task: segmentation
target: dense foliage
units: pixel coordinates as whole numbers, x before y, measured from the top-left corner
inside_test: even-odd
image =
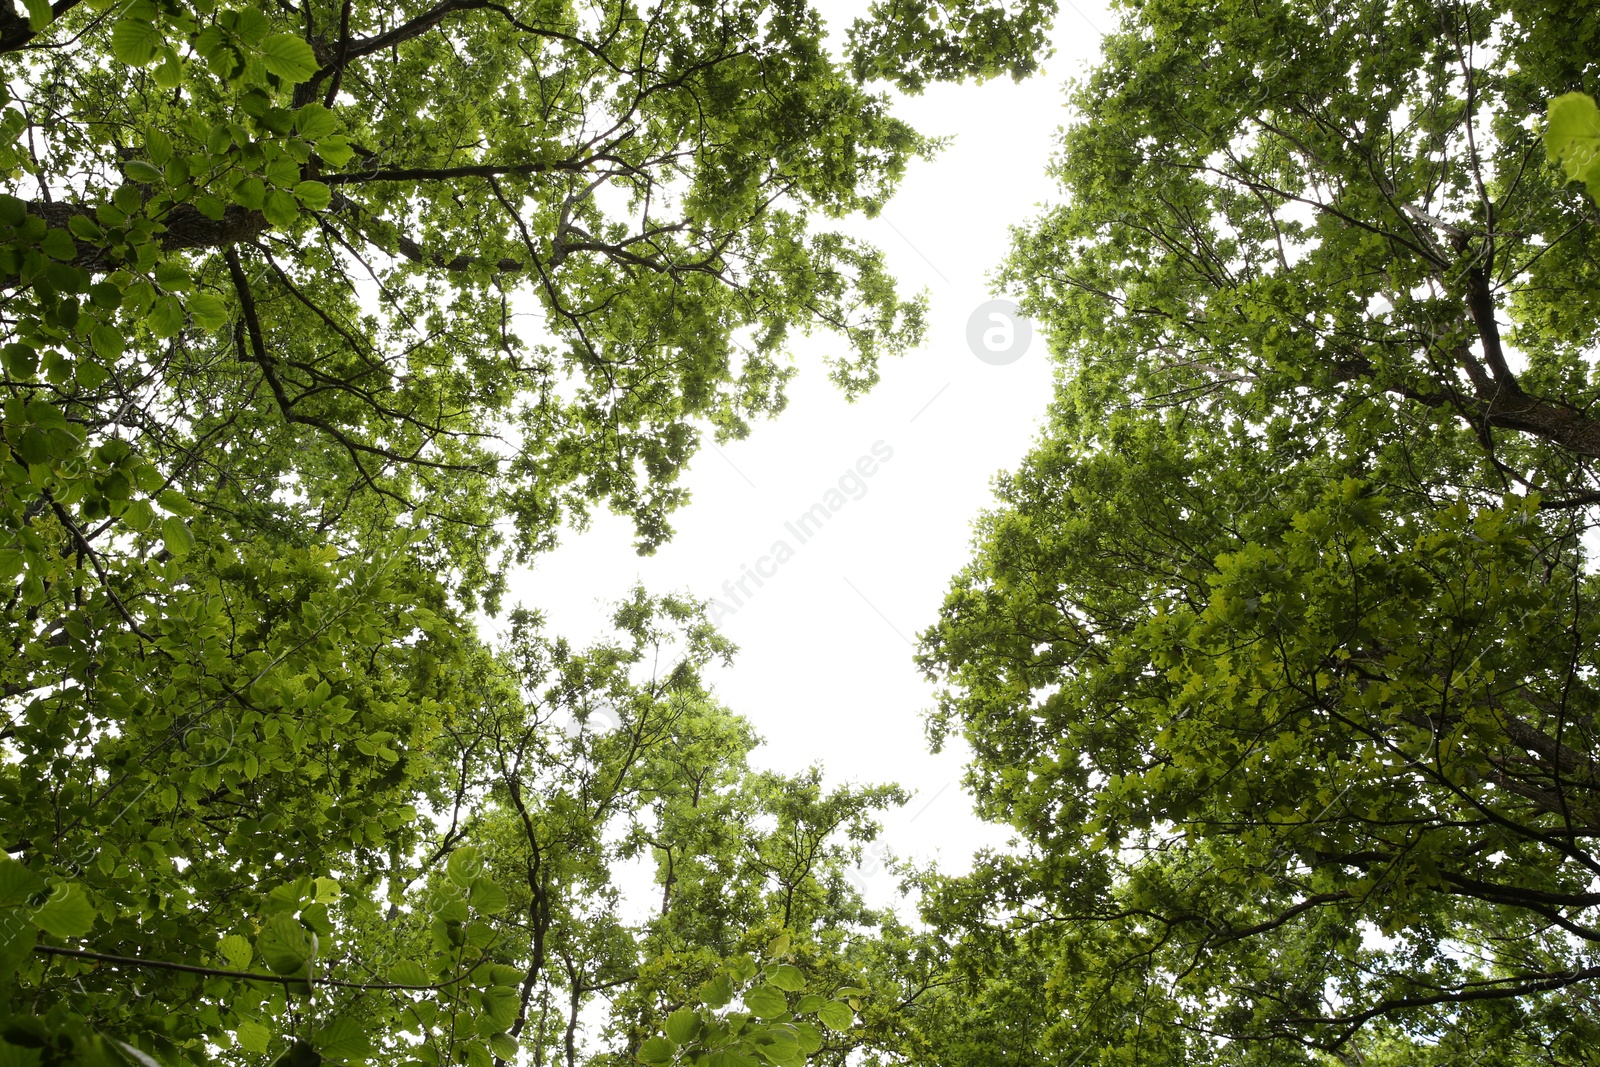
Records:
[[[1060,374],[1046,432],[1001,495],[921,654],[942,691],[932,735],[966,737],[979,809],[1019,834],[965,877],[920,874],[926,930],[865,906],[846,875],[900,791],[754,770],[755,732],[707,689],[705,668],[733,652],[691,600],[636,592],[616,609],[614,638],[576,650],[520,606],[488,643],[472,620],[503,609],[504,576],[603,505],[631,517],[643,552],[669,538],[680,473],[708,434],[727,440],[783,407],[791,336],[821,326],[840,341],[829,373],[851,393],[922,336],[922,311],[834,221],[879,208],[926,142],[872,87],[1037,71],[1053,5],[926,0],[876,3],[837,40],[800,0],[444,0],[436,3],[33,0],[0,10],[0,834],[0,1067],[138,1063],[677,1064],[1600,1064],[1600,636],[1593,548],[1599,510],[1600,11],[1551,0],[1134,0],[1076,95],[1056,166],[1063,202],[1021,232],[1003,276],[1048,331]]]
[[[1594,1063],[1600,1044],[1600,727],[1593,533],[1600,493],[1596,203],[1572,179],[1593,173],[1592,95],[1600,78],[1600,9],[1562,4],[1153,0],[1129,5],[1100,66],[1078,89],[1056,166],[1065,201],[1021,234],[1006,274],[1049,330],[1061,375],[1045,440],[1000,487],[1002,502],[924,644],[924,665],[946,688],[933,731],[961,730],[977,752],[969,777],[984,811],[1017,827],[1022,845],[967,879],[935,883],[932,907],[977,995],[974,1018],[1001,1017],[1020,1062],[1235,1063]],[[980,1043],[953,1033],[942,1063],[997,1062]]]
[[[640,596],[618,608],[619,641],[580,652],[542,635],[537,619],[520,614],[499,657],[479,648],[410,693],[410,716],[390,730],[339,730],[366,717],[354,676],[330,670],[293,704],[217,726],[189,727],[166,752],[153,752],[144,734],[96,746],[110,779],[81,800],[77,824],[50,842],[21,841],[24,857],[50,846],[65,877],[51,886],[19,861],[0,860],[8,969],[31,1018],[12,1018],[0,1036],[35,1053],[27,1062],[107,1061],[105,1041],[126,1042],[162,1060],[288,1056],[288,1062],[398,1060],[428,1063],[512,1061],[524,1047],[536,1062],[590,1055],[626,1061],[645,1047],[675,1005],[723,1006],[757,975],[747,949],[761,950],[791,978],[779,988],[806,993],[805,978],[859,994],[893,979],[862,934],[897,937],[894,920],[862,909],[844,869],[876,830],[871,813],[903,798],[891,788],[821,791],[816,774],[791,779],[750,771],[744,760],[757,741],[747,725],[712,702],[697,680],[700,667],[728,650],[688,605]],[[810,1028],[767,1058],[791,1066],[800,1050],[843,1055],[856,1019],[822,999],[829,1036]],[[631,870],[659,884],[659,906],[630,920],[619,913]],[[120,805],[116,816],[96,817],[90,805],[106,797]],[[666,643],[687,649],[677,662],[658,661]],[[441,666],[431,650],[411,653]]]
[[[877,209],[926,142],[858,80],[905,63],[923,80],[1030,70],[1040,15],[961,1],[923,5],[919,33],[905,41],[864,19],[843,62],[827,50],[822,19],[804,2],[489,2],[28,0],[25,13],[0,3],[0,828],[0,1063],[407,1061],[421,1064],[701,1058],[792,1066],[808,1054],[840,1063],[890,975],[888,918],[865,911],[841,873],[893,789],[822,790],[817,775],[781,779],[747,767],[753,733],[705,692],[698,670],[726,650],[689,603],[639,596],[619,610],[617,642],[578,653],[519,610],[503,647],[479,640],[471,613],[500,610],[504,573],[601,505],[633,517],[643,552],[669,537],[679,474],[707,433],[727,439],[782,408],[792,334],[824,326],[840,340],[830,373],[849,392],[871,385],[878,361],[921,337],[921,304],[898,297],[875,251],[835,232],[834,219]],[[616,914],[628,880],[659,883],[660,909],[641,917]],[[657,662],[667,630],[687,640],[685,659]]]

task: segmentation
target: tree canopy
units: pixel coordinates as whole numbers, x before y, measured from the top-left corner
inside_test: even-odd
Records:
[[[838,222],[877,211],[931,141],[892,115],[888,90],[1038,71],[1054,6],[1033,0],[877,2],[838,36],[801,0],[443,0],[384,6],[356,0],[32,0],[0,7],[0,830],[0,1067],[70,1064],[752,1065],[853,1064],[1595,1064],[1600,1043],[1600,699],[1593,547],[1599,505],[1600,11],[1544,0],[1130,0],[1073,102],[1055,166],[1062,202],[1021,230],[998,283],[1024,296],[1060,367],[1046,432],[1000,494],[919,655],[940,693],[930,733],[967,739],[978,809],[1018,834],[963,877],[914,870],[924,925],[867,907],[847,876],[902,791],[756,770],[756,731],[711,691],[706,671],[734,653],[693,598],[635,591],[615,608],[613,636],[581,649],[550,632],[536,606],[506,604],[506,574],[605,507],[631,518],[642,553],[664,544],[695,452],[782,410],[798,332],[831,331],[830,375],[850,395],[924,336],[923,309]]]
[[[1078,87],[1056,165],[1064,202],[1021,232],[1004,275],[1048,333],[1061,373],[1047,433],[1021,468],[999,482],[1001,502],[923,644],[924,667],[945,686],[933,735],[960,730],[976,751],[969,780],[985,813],[1018,829],[1018,850],[991,857],[971,879],[934,880],[931,914],[949,931],[984,1012],[1000,1012],[1025,1058],[1108,1063],[1595,1063],[1600,934],[1600,731],[1592,532],[1597,512],[1596,205],[1582,186],[1597,129],[1583,127],[1596,87],[1600,13],[1541,3],[1151,2],[1129,5],[1096,71]],[[988,1051],[951,1037],[946,1062],[993,1062]]]
[[[616,641],[577,652],[519,607],[502,644],[478,636],[474,613],[504,611],[504,575],[602,505],[633,518],[642,552],[670,537],[679,474],[706,436],[734,438],[783,406],[793,336],[822,327],[839,340],[829,373],[852,394],[923,333],[921,300],[898,295],[877,251],[841,234],[838,219],[879,209],[912,159],[933,149],[866,83],[906,64],[916,83],[1032,70],[1042,13],[962,0],[925,5],[907,41],[863,17],[850,56],[831,53],[822,19],[806,2],[488,2],[30,0],[22,11],[0,3],[0,611],[0,828],[0,1060],[6,1064],[404,1061],[416,1064],[699,1059],[844,1062],[894,976],[897,922],[865,909],[842,873],[899,792],[758,773],[745,763],[756,737],[699,682],[701,667],[730,651],[687,600],[638,595],[618,609]],[[628,877],[659,884],[654,914],[616,915]],[[664,660],[667,631],[689,651]]]

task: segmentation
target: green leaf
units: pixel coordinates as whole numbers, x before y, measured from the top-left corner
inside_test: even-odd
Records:
[[[54,19],[54,14],[50,0],[24,0],[31,30],[37,33],[46,28]]]
[[[267,1027],[254,1020],[245,1019],[239,1023],[235,1032],[238,1045],[246,1051],[256,1053],[265,1053],[270,1045],[271,1033]]]
[[[270,223],[279,228],[287,228],[294,224],[300,213],[300,204],[292,193],[275,188],[266,190],[262,210],[264,215]]]
[[[516,987],[495,984],[482,992],[486,1016],[492,1025],[503,1030],[512,1026],[516,1018],[520,1005],[520,994]]]
[[[52,228],[46,232],[40,246],[45,254],[60,261],[69,261],[77,256],[77,246],[70,232],[64,229]]]
[[[757,1052],[766,1060],[777,1067],[803,1067],[806,1058],[798,1046],[793,1044],[783,1044],[779,1045],[757,1045]]]
[[[813,1054],[821,1049],[824,1043],[820,1030],[814,1025],[805,1021],[798,1021],[793,1024],[798,1046],[802,1052],[807,1055]]]
[[[165,261],[157,264],[154,273],[158,284],[165,290],[173,292],[182,292],[193,288],[193,280],[187,268],[181,262]]]
[[[317,902],[308,905],[300,911],[299,918],[302,924],[317,933],[325,936],[333,933],[334,928],[327,904]],[[247,765],[255,758],[252,754],[246,761]]]
[[[122,299],[122,290],[111,282],[94,282],[90,287],[89,294],[95,307],[110,310],[114,310],[120,307]]]
[[[1550,100],[1544,138],[1549,159],[1560,164],[1568,182],[1579,181],[1586,183],[1590,196],[1600,201],[1600,107],[1593,98],[1584,93],[1570,92]]]
[[[153,77],[158,89],[170,90],[182,85],[185,65],[174,49],[166,45],[160,51],[163,61],[155,66]]]
[[[817,1010],[817,1018],[825,1025],[837,1031],[844,1031],[850,1029],[854,1024],[855,1019],[853,1010],[847,1005],[838,1001],[830,1001]]]
[[[493,1034],[488,1039],[491,1050],[497,1057],[510,1063],[515,1063],[520,1046],[509,1034],[501,1032]]]
[[[219,951],[232,969],[243,970],[248,969],[254,954],[249,940],[238,934],[230,934],[223,937],[219,944]],[[144,504],[144,501],[139,501],[135,504]],[[148,510],[148,504],[144,505]]]
[[[266,38],[259,47],[267,70],[272,74],[290,83],[297,83],[309,79],[319,68],[314,52],[304,40],[289,33],[277,33]]]
[[[177,297],[170,294],[162,294],[155,301],[149,313],[144,320],[144,324],[156,337],[164,339],[176,336],[184,327],[186,320],[183,305]]]
[[[437,917],[447,922],[462,923],[466,922],[470,915],[467,903],[459,896],[452,893],[442,893],[432,900],[433,914]]]
[[[195,197],[194,206],[202,215],[214,221],[219,221],[225,217],[226,211],[226,204],[218,197],[212,194],[206,193]]]
[[[76,215],[68,220],[68,228],[74,237],[87,241],[100,241],[104,236],[104,232],[94,220],[85,215]]]
[[[310,141],[314,141],[333,133],[338,129],[337,119],[332,111],[320,103],[313,102],[305,105],[294,112],[294,127],[301,137]]]
[[[322,1055],[308,1042],[302,1039],[296,1038],[289,1047],[273,1061],[272,1067],[321,1067],[323,1060]]]
[[[85,359],[78,362],[75,366],[75,380],[79,385],[88,390],[98,389],[110,376],[110,371],[102,365],[92,360]]]
[[[91,331],[90,340],[95,354],[105,361],[114,363],[122,357],[124,350],[124,340],[122,332],[109,326],[97,326]]]
[[[153,60],[164,43],[162,31],[151,21],[130,17],[121,18],[113,27],[111,33],[111,43],[113,55],[122,62],[137,67],[145,66]]]
[[[165,549],[174,557],[181,559],[187,556],[193,548],[195,543],[193,535],[185,521],[180,516],[169,516],[162,521],[162,536]]]
[[[520,967],[504,964],[490,964],[490,971],[492,984],[498,986],[515,986],[520,984],[526,976],[526,971]]]
[[[30,465],[42,465],[48,463],[50,456],[49,439],[39,428],[29,427],[13,447],[16,455],[25,463]]]
[[[503,890],[493,881],[484,875],[472,880],[468,901],[472,907],[485,914],[498,914],[508,907],[509,901]]]
[[[411,986],[431,986],[433,981],[425,969],[418,962],[411,960],[402,960],[391,968],[388,977],[389,983]]]
[[[698,1036],[703,1026],[700,1015],[694,1009],[682,1008],[671,1013],[666,1019],[664,1028],[666,1036],[674,1043],[680,1045],[686,1044]]]
[[[46,883],[43,879],[20,862],[0,853],[0,905],[24,904],[44,889]]]
[[[472,846],[464,846],[453,851],[446,862],[446,874],[452,882],[464,888],[469,887],[482,871],[482,862],[480,850]]]
[[[261,210],[265,202],[266,194],[266,186],[259,178],[247,178],[236,185],[233,190],[232,195],[235,202],[250,210]]]
[[[160,129],[149,129],[145,133],[143,138],[146,151],[154,163],[158,166],[165,166],[173,156],[173,147],[170,137]]]
[[[17,921],[12,917],[17,914],[0,908],[0,983],[8,983],[21,966],[33,958],[38,932],[34,926],[24,921]]]
[[[32,346],[11,341],[0,348],[0,366],[4,366],[5,372],[15,378],[24,379],[31,378],[37,370],[38,362],[38,353]]]
[[[334,134],[323,138],[317,142],[317,152],[323,160],[334,166],[342,166],[350,161],[354,157],[355,153],[348,140],[344,135]]]
[[[292,191],[293,187],[301,181],[301,168],[291,156],[285,155],[271,160],[264,167],[263,178],[269,184],[287,191]]]
[[[719,975],[704,983],[696,990],[696,995],[701,1002],[712,1008],[719,1008],[727,1004],[732,998],[734,994],[734,984],[726,975]]]
[[[263,962],[273,973],[288,976],[303,973],[313,956],[313,944],[310,933],[295,919],[280,913],[267,919],[257,939],[257,948]]]
[[[219,295],[209,292],[199,291],[191,294],[187,299],[187,309],[196,326],[206,330],[215,330],[226,324],[229,318],[227,303]]]
[[[163,171],[155,165],[147,161],[141,160],[130,160],[124,164],[124,172],[130,180],[144,184],[152,184],[163,181]]]
[[[747,990],[743,996],[743,1003],[750,1012],[763,1019],[771,1019],[788,1012],[788,1002],[782,991],[770,985],[760,985]]]
[[[307,209],[318,211],[326,209],[331,202],[331,189],[324,183],[317,181],[303,181],[295,185],[293,191],[295,196]]]
[[[149,502],[143,499],[139,499],[131,502],[121,515],[122,522],[135,531],[142,532],[150,528],[156,518]],[[241,943],[245,940],[240,938]],[[249,943],[245,942],[247,948]]]
[[[768,976],[767,981],[772,985],[787,992],[797,992],[804,989],[806,982],[804,973],[797,967],[785,964],[779,966]]]
[[[33,922],[40,929],[54,936],[64,938],[79,937],[89,932],[95,921],[96,913],[81,886],[76,883],[59,883],[53,888],[49,897],[34,913]]]
[[[71,425],[62,409],[46,400],[38,399],[27,402],[24,411],[27,419],[43,429],[66,429]]]
[[[162,489],[156,498],[158,504],[164,509],[177,515],[191,517],[197,514],[197,509],[184,495],[175,490]]]
[[[655,1036],[648,1039],[641,1044],[637,1054],[637,1059],[648,1064],[661,1064],[669,1062],[673,1057],[676,1050],[673,1042],[661,1036]]]
[[[364,1059],[372,1055],[374,1048],[365,1028],[355,1019],[346,1016],[335,1019],[313,1033],[313,1043],[326,1060],[344,1061]]]

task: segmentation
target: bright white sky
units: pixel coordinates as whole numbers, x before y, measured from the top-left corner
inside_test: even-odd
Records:
[[[685,478],[693,501],[674,516],[675,539],[652,558],[633,554],[630,524],[607,514],[513,581],[510,599],[543,609],[552,631],[582,644],[609,632],[608,607],[639,581],[652,592],[678,591],[731,603],[723,587],[785,540],[795,553],[746,598],[719,626],[741,649],[733,666],[712,676],[719,699],[754,723],[767,742],[754,756],[759,765],[786,772],[821,763],[830,782],[898,782],[917,796],[884,820],[884,839],[895,854],[963,871],[973,850],[1006,834],[975,819],[960,783],[964,754],[957,745],[934,757],[928,750],[923,720],[933,692],[912,663],[912,640],[935,619],[950,579],[971,557],[972,520],[992,503],[991,478],[1021,459],[1037,434],[1052,386],[1044,340],[1036,334],[1022,357],[1003,367],[978,360],[966,343],[968,317],[992,296],[986,277],[1007,253],[1010,227],[1026,221],[1055,195],[1044,171],[1064,112],[1062,86],[1096,58],[1101,30],[1114,22],[1098,0],[1063,1],[1045,73],[1021,85],[939,86],[897,103],[897,112],[924,133],[954,138],[941,156],[916,164],[883,215],[856,230],[886,252],[891,270],[909,293],[926,287],[931,303],[929,339],[921,350],[883,366],[883,381],[869,396],[851,405],[828,382],[819,359],[835,342],[822,334],[795,346],[800,370],[787,411],[727,448],[706,447]],[[803,544],[787,529],[878,444],[893,454],[862,482],[866,487]],[[860,873],[871,904],[893,900],[893,879],[869,867]],[[863,6],[860,1],[820,4],[837,34]]]

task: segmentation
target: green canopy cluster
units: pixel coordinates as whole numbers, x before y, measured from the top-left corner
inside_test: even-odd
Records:
[[[691,602],[638,595],[618,606],[616,639],[578,651],[519,608],[503,641],[482,640],[473,617],[503,610],[504,575],[602,505],[633,518],[642,552],[670,536],[680,473],[708,434],[726,440],[783,407],[792,335],[822,326],[839,339],[829,372],[850,393],[922,336],[922,303],[898,295],[877,251],[839,233],[837,219],[876,211],[929,141],[890,114],[888,98],[861,82],[907,47],[939,50],[918,77],[982,77],[1030,69],[1041,14],[967,2],[927,5],[910,46],[862,20],[851,58],[830,54],[821,17],[806,2],[370,0],[64,0],[0,7],[0,829],[0,1063],[15,1067],[79,1063],[574,1063],[579,1053],[609,1062],[843,1063],[892,992],[897,920],[866,909],[845,874],[900,791],[757,772],[746,761],[758,738],[701,683],[704,664],[731,653]],[[660,890],[650,915],[617,913],[639,880]]]
[[[832,330],[840,388],[869,389],[880,359],[920,343],[924,311],[835,220],[877,210],[930,141],[894,117],[877,88],[1037,71],[1053,7],[960,0],[872,4],[833,54],[819,13],[790,0],[295,2],[33,1],[0,14],[0,834],[0,1067],[111,1064],[703,1065],[1600,1064],[1600,665],[1593,518],[1600,507],[1600,108],[1600,11],[1555,0],[1148,0],[1126,3],[1060,139],[1061,202],[1020,231],[1000,278],[1048,334],[1059,377],[1044,433],[1000,495],[919,654],[940,694],[930,733],[966,739],[978,809],[1018,835],[963,876],[900,870],[921,897],[922,925],[866,907],[848,875],[902,791],[754,770],[752,727],[714,699],[703,673],[733,652],[692,599],[636,592],[616,607],[614,637],[577,649],[504,597],[505,575],[603,506],[631,517],[644,552],[670,538],[680,473],[708,435],[726,441],[782,409],[796,331]],[[504,613],[504,637],[480,637],[477,613]]]
[[[1593,1064],[1600,1045],[1600,660],[1594,544],[1599,488],[1600,216],[1592,199],[1600,76],[1600,10],[1541,2],[1441,3],[1156,0],[1128,5],[1096,71],[1078,86],[1055,166],[1063,201],[1021,232],[1003,275],[1048,332],[1060,371],[1049,423],[1036,449],[998,485],[1000,502],[922,647],[923,665],[944,690],[931,724],[936,739],[959,732],[975,749],[968,780],[984,813],[1017,829],[1017,848],[988,857],[970,878],[928,880],[929,914],[942,928],[973,1007],[1003,1038],[942,1026],[937,1063],[1266,1064]]]

